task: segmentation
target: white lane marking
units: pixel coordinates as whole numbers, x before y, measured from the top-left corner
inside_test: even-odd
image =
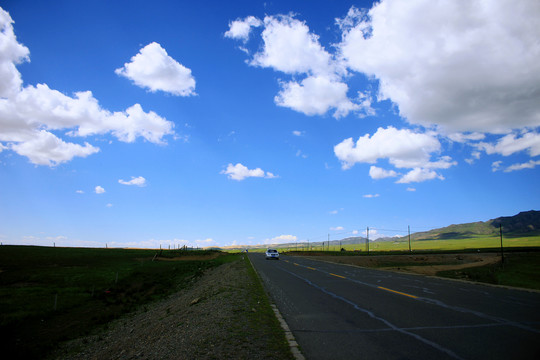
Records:
[[[376,315],[372,312],[368,310],[361,307],[357,304],[326,289],[314,283],[309,280],[298,275],[292,272],[286,270],[282,268],[282,270],[296,277],[305,282],[309,285],[327,294],[352,306],[357,310],[366,314],[372,318],[382,322],[386,325],[391,329],[398,332],[408,335],[440,351],[445,353],[451,357],[457,359],[463,359],[452,351],[430,340],[424,338],[419,335],[413,333],[398,327],[387,320]]]

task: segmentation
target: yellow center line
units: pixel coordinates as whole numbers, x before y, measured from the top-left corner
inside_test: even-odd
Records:
[[[378,286],[378,288],[384,290],[395,293],[409,297],[413,298],[415,299],[419,297],[405,293],[390,289],[384,287]]]
[[[341,278],[346,279],[346,277],[339,275],[331,273],[329,273],[330,275]]]
[[[315,270],[317,269],[310,267],[306,267],[311,270]]]
[[[300,266],[300,265],[296,263],[292,263],[295,264],[293,265]]]

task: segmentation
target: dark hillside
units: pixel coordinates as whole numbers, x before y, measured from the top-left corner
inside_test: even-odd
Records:
[[[492,227],[498,229],[502,223],[503,232],[509,234],[516,235],[525,234],[536,233],[540,232],[540,211],[530,210],[532,211],[522,212],[514,216],[508,217],[501,217],[494,219],[490,221]]]
[[[502,223],[503,233],[507,236],[530,236],[540,234],[540,211],[530,210],[532,211],[522,212],[516,215],[507,217],[501,217],[483,222],[483,221],[462,224],[452,225],[442,228],[411,234],[411,239],[416,240],[426,240],[437,239],[435,240],[469,238],[472,236],[485,235],[490,235],[497,236],[499,233],[499,228]]]

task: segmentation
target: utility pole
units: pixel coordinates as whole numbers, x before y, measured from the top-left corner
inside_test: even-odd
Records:
[[[367,253],[369,256],[369,227],[367,227],[367,233],[366,231],[367,236],[366,240],[367,248]]]
[[[412,252],[411,247],[411,240],[410,229],[410,225],[408,225],[408,234],[409,248],[409,252]]]
[[[501,254],[501,263],[504,264],[504,260],[503,247],[503,243],[502,226],[502,222],[500,225],[500,238]]]
[[[328,240],[327,247],[327,251],[329,251],[329,246],[330,238],[330,234],[328,234]]]

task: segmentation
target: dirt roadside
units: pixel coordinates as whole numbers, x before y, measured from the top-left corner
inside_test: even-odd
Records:
[[[268,319],[264,318],[265,304],[254,302],[252,294],[256,280],[249,275],[246,263],[243,260],[225,264],[209,270],[188,288],[172,295],[166,299],[149,305],[138,312],[124,317],[109,324],[106,329],[94,334],[65,343],[49,359],[222,359],[291,359],[292,355],[287,346],[276,346],[272,326],[266,326]]]
[[[477,254],[434,254],[402,255],[383,255],[361,256],[306,256],[315,260],[326,261],[380,269],[415,273],[434,276],[438,271],[455,270],[460,270],[465,268],[481,266],[492,264],[500,261],[500,255],[495,253],[481,253]],[[410,265],[411,263],[419,265]],[[290,255],[297,255],[292,253]],[[300,253],[299,255],[304,256]]]

